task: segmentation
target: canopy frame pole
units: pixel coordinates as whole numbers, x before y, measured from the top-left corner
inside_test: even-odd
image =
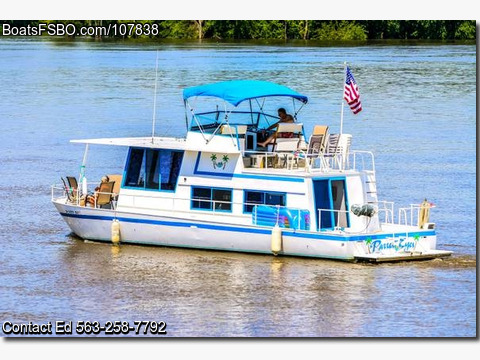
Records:
[[[252,102],[250,98],[249,101],[250,112],[252,125],[253,125],[253,115]]]
[[[297,114],[298,114],[296,110],[295,104],[295,100],[296,99],[292,98],[292,102],[294,113],[293,118],[294,116],[295,122],[297,119]]]
[[[228,126],[230,129],[229,121],[229,117],[233,110],[233,107],[227,114],[227,104],[228,103],[224,102],[225,116],[225,122]],[[229,131],[229,134],[231,138],[232,142],[232,144],[236,147],[237,145],[232,133],[232,131]],[[238,127],[235,128],[236,134],[237,139],[238,137]]]
[[[294,116],[295,120],[297,120],[297,116],[303,108],[305,105],[306,104],[302,102],[302,103],[299,109],[295,111],[295,105],[294,108]]]
[[[202,127],[198,120],[198,119],[196,115],[193,107],[191,106],[190,105],[188,100],[185,101],[185,102],[189,109],[195,122],[199,128],[200,131],[205,141],[208,143],[208,141],[205,135]]]
[[[212,134],[208,139],[204,137],[206,141],[207,145],[210,142],[217,133],[221,127],[222,125],[223,124],[219,124],[216,128]],[[227,110],[227,106],[225,101],[224,103],[224,109],[225,117],[224,115],[225,122],[228,126],[229,125],[228,118],[232,110],[231,109],[228,113]],[[232,137],[232,141],[234,141],[233,139]]]
[[[184,104],[185,120],[186,130],[188,133],[188,117],[187,106],[187,102],[188,101],[184,100]]]
[[[255,102],[256,100],[258,107],[259,105],[259,110],[263,116],[266,121],[269,127],[271,125],[264,113],[263,108],[265,104],[266,100],[266,98],[262,98],[262,104],[259,103],[258,98],[255,98]],[[257,122],[257,126],[258,128],[258,124]]]
[[[225,122],[228,126],[230,129],[229,121],[229,117],[233,110],[233,107],[227,114],[227,104],[225,100],[224,102],[225,120]],[[233,137],[232,131],[228,131],[230,132],[230,136],[233,144],[235,147],[236,145],[235,141]],[[237,138],[238,136],[238,131],[236,128]]]

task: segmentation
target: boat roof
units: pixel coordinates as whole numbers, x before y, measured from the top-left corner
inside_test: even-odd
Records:
[[[119,146],[144,148],[163,149],[193,151],[198,151],[232,153],[239,153],[238,147],[233,145],[236,143],[229,137],[215,137],[214,141],[208,142],[202,141],[202,133],[188,132],[187,138],[159,137],[154,137],[152,143],[152,137],[110,138],[85,139],[71,140],[70,143],[78,143],[85,144]]]
[[[238,106],[243,101],[251,99],[278,96],[290,97],[298,100],[304,103],[308,103],[308,98],[285,86],[277,84],[272,82],[255,80],[232,80],[192,87],[184,89],[183,94],[184,101],[187,101],[189,98],[197,96],[207,96],[220,98],[228,102],[234,106]]]
[[[125,137],[123,138],[109,138],[87,139],[71,140],[70,143],[79,143],[86,144],[105,145],[135,147],[152,148],[156,148],[181,150],[185,150],[186,146],[186,138],[160,137],[154,137],[152,142],[152,137]]]

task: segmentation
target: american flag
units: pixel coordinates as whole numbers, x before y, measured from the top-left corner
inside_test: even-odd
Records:
[[[362,109],[362,108],[358,86],[348,66],[346,68],[346,79],[344,89],[344,99],[346,100],[352,111],[355,114],[359,113]]]

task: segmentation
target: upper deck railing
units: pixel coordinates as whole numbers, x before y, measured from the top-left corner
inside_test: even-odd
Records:
[[[271,151],[244,151],[244,167],[267,172],[272,169],[295,170],[302,170],[306,172],[313,173],[319,172],[368,171],[375,172],[375,162],[373,153],[369,151],[364,151],[354,150],[345,154],[341,153],[337,153],[331,154],[327,153],[323,153],[313,156],[308,155],[306,151],[279,152]]]

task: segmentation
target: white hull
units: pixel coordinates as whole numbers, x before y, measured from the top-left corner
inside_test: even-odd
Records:
[[[138,214],[70,205],[54,200],[55,205],[74,234],[84,239],[107,242],[111,242],[111,225],[114,218],[120,221],[120,238],[123,243],[177,247],[268,254],[272,254],[272,228],[249,225],[240,225],[190,220],[171,217]],[[278,254],[283,255],[334,259],[352,261],[358,259],[373,261],[388,257],[387,261],[412,259],[417,255],[429,258],[448,255],[450,253],[435,251],[436,235],[431,231],[420,231],[421,235],[414,248],[410,247],[405,251],[390,248],[382,249],[377,246],[373,248],[366,245],[367,234],[353,235],[343,233],[302,231],[290,229],[282,229],[282,249]],[[370,235],[379,243],[393,233]],[[406,240],[413,238],[413,234],[407,235]],[[397,233],[398,238],[403,234]]]

